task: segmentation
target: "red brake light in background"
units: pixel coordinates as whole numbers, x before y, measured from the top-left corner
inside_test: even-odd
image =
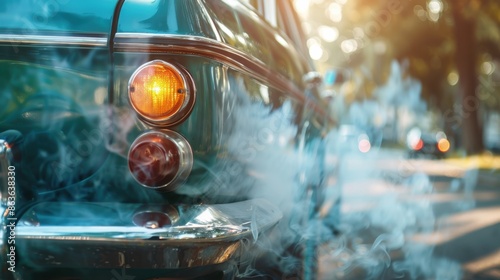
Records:
[[[146,187],[169,191],[175,190],[179,183],[186,179],[191,171],[193,162],[193,157],[191,149],[186,139],[174,131],[150,131],[139,136],[132,144],[128,156],[128,165],[131,173],[137,182]]]
[[[412,148],[417,151],[422,149],[424,145],[424,143],[422,139],[417,139],[419,140],[415,143],[414,143]]]
[[[174,125],[186,117],[193,107],[195,96],[194,85],[190,76],[186,71],[172,64],[159,60],[154,60],[143,65],[136,70],[132,75],[129,82],[129,99],[132,106],[139,115],[149,123],[161,125]]]

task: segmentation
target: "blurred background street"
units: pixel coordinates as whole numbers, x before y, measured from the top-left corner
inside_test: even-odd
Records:
[[[409,160],[401,149],[381,149],[375,153],[359,157],[353,156],[345,160],[342,182],[341,223],[341,234],[336,238],[322,245],[320,257],[320,279],[500,279],[500,243],[498,239],[500,232],[500,157],[490,155],[439,160],[422,158]]]

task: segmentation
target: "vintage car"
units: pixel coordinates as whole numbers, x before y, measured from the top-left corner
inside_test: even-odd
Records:
[[[314,216],[320,203],[322,159],[322,136],[331,123],[325,104],[318,94],[320,81],[309,58],[299,20],[290,1],[226,0],[20,0],[0,2],[0,98],[0,137],[2,237],[0,241],[1,279],[229,279],[260,275],[280,279],[312,272],[300,265],[308,254],[295,243],[308,216]],[[282,234],[292,223],[295,219],[293,235]],[[295,263],[283,264],[288,255],[298,257]]]

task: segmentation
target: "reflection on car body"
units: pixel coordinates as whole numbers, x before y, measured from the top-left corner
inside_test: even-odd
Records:
[[[317,154],[316,144],[330,121],[314,84],[302,79],[315,70],[308,57],[299,21],[289,1],[237,1],[233,0],[159,1],[118,0],[114,1],[55,1],[56,3],[23,0],[1,2],[0,9],[3,20],[0,24],[0,77],[3,87],[0,95],[4,104],[0,110],[2,168],[15,165],[18,229],[16,274],[10,273],[5,265],[7,231],[2,232],[2,276],[29,279],[108,279],[114,275],[108,272],[126,268],[134,273],[135,280],[165,277],[185,278],[215,276],[230,280],[241,256],[243,240],[251,240],[275,226],[283,215],[276,206],[262,199],[251,197],[243,182],[250,180],[249,164],[239,159],[255,154],[252,146],[243,143],[235,148],[234,140],[242,126],[236,119],[246,104],[258,104],[268,115],[279,110],[290,111],[288,124],[295,132],[283,142],[304,153]],[[2,193],[2,210],[5,217],[10,212],[5,201],[7,185],[0,185]],[[249,125],[256,122],[256,117],[245,120]]]

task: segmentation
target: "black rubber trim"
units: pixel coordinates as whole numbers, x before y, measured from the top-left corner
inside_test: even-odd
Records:
[[[108,104],[113,104],[114,100],[114,40],[117,32],[120,13],[123,6],[125,0],[118,0],[114,10],[112,21],[111,29],[109,33],[108,45],[109,59],[109,78],[108,83],[109,81],[108,88]]]

